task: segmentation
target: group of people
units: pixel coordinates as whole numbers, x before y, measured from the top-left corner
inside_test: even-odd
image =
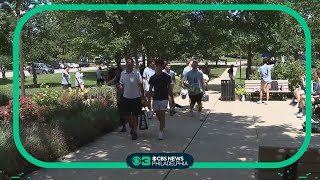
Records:
[[[295,99],[293,99],[292,103],[293,105],[295,100],[296,101],[296,105],[293,107],[298,108],[298,111],[294,114],[298,117],[296,118],[302,118],[300,119],[305,120],[306,112],[305,110],[306,106],[306,78],[305,73],[304,71],[301,75],[300,80],[301,82],[300,87],[296,88],[294,92]],[[311,94],[312,92],[311,101],[313,106],[320,104],[320,69],[316,69],[313,73],[313,80],[311,83]]]
[[[175,83],[175,72],[170,69],[170,63],[161,59],[149,60],[147,69],[146,67],[142,74],[138,71],[134,71],[134,61],[131,59],[126,59],[126,69],[121,72],[118,86],[119,94],[119,108],[122,119],[123,126],[121,132],[126,132],[126,122],[128,121],[131,128],[130,133],[133,141],[138,138],[137,132],[138,122],[138,116],[141,115],[143,107],[147,107],[150,113],[149,118],[155,113],[160,123],[158,139],[163,140],[164,139],[165,119],[165,113],[168,109],[169,104],[170,113],[171,117],[175,113],[174,108],[175,104],[173,94],[173,90]],[[202,97],[205,92],[205,82],[203,76],[203,72],[199,70],[197,61],[189,59],[187,62],[188,65],[183,70],[182,86],[188,90],[190,101],[190,113],[193,117],[194,107],[197,102],[198,108],[198,112],[202,112]]]
[[[81,69],[82,68],[78,66],[77,69],[77,71],[75,75],[75,80],[76,94],[79,94],[79,92],[82,96],[84,93],[84,77],[83,73]],[[70,71],[69,73],[70,67],[68,66],[63,70],[62,75],[62,81],[61,83],[63,88],[71,93],[72,91],[71,78]]]

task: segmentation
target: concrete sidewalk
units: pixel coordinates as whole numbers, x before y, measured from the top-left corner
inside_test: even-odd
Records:
[[[162,142],[157,139],[159,124],[155,117],[150,122],[150,129],[138,132],[138,140],[132,141],[128,132],[126,133],[114,132],[106,135],[95,142],[79,149],[79,150],[62,158],[65,162],[125,162],[127,155],[137,152],[185,152],[191,154],[196,162],[256,162],[258,157],[258,149],[259,145],[276,145],[300,147],[303,141],[304,133],[300,131],[302,122],[293,115],[295,109],[286,101],[276,101],[270,102],[268,106],[263,104],[259,105],[254,102],[241,102],[237,100],[229,102],[219,101],[220,93],[220,81],[223,79],[228,79],[227,68],[222,76],[209,82],[210,88],[208,92],[210,98],[210,102],[204,102],[204,111],[208,113],[207,119],[204,121],[194,118],[189,117],[188,108],[188,99],[183,100],[180,96],[176,98],[176,102],[185,107],[172,117],[167,115],[165,134],[165,138]],[[171,180],[191,180],[195,179],[212,180],[224,180],[229,179],[244,180],[255,179],[255,170],[251,169],[203,169],[171,170],[147,170],[125,169],[41,169],[29,175],[31,180],[67,180],[71,179],[84,180],[132,180],[151,179],[160,180],[164,179]],[[320,140],[319,136],[312,137],[312,146],[318,146],[313,143]]]

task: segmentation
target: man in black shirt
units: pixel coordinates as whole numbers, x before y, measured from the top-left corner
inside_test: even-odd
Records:
[[[150,86],[149,88],[150,92],[148,96],[148,107],[150,110],[151,106],[151,96],[153,99],[153,108],[151,108],[155,111],[157,118],[160,122],[160,127],[159,138],[161,141],[164,137],[163,131],[165,127],[165,113],[168,108],[168,95],[170,96],[173,101],[174,101],[171,84],[172,82],[170,75],[162,71],[164,68],[165,64],[163,60],[157,59],[155,62],[156,69],[156,73],[152,76],[151,77],[149,81]],[[154,92],[152,92],[153,87],[154,88]]]

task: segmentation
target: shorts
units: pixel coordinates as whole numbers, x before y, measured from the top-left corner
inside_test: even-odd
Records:
[[[268,82],[261,80],[261,89],[264,91],[266,91],[269,85],[270,86],[271,86],[271,82]],[[269,88],[270,88],[270,87],[269,86]]]
[[[191,104],[195,104],[196,103],[200,104],[202,100],[203,94],[204,93],[202,93],[195,95],[190,95],[189,93],[189,97],[191,101]]]
[[[150,92],[145,90],[145,97],[148,97],[149,93]]]
[[[168,108],[168,100],[155,100],[153,101],[153,105],[152,107],[154,111],[166,111]]]
[[[132,99],[124,98],[126,97],[121,97],[120,105],[120,109],[121,114],[126,115],[132,115],[130,114],[137,116],[141,114],[142,112],[142,108],[141,97],[136,98]]]
[[[83,85],[85,84],[82,84],[78,85],[80,84],[76,84],[75,87],[80,88],[81,85]]]
[[[71,88],[71,84],[62,84],[64,90],[65,89]]]
[[[100,83],[102,84],[104,81],[104,79],[102,78],[98,79],[97,80],[97,84],[101,84]]]

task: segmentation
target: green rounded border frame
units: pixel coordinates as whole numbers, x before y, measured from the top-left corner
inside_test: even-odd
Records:
[[[13,40],[13,71],[14,75],[13,82],[13,131],[14,141],[18,150],[26,160],[35,165],[44,168],[131,168],[124,162],[47,162],[41,161],[35,158],[28,153],[22,144],[19,132],[19,52],[19,36],[24,25],[32,16],[45,11],[66,11],[109,10],[182,10],[186,11],[195,10],[255,10],[268,11],[273,10],[285,12],[295,18],[299,23],[304,31],[306,46],[306,76],[307,82],[311,82],[311,45],[312,43],[310,30],[306,22],[300,14],[294,10],[286,6],[273,4],[192,4],[53,4],[40,6],[31,10],[22,17],[15,28]],[[307,117],[306,126],[306,135],[303,144],[296,154],[289,159],[279,162],[195,162],[191,168],[279,168],[287,166],[298,160],[304,153],[307,149],[311,139],[311,83],[306,83],[306,113]]]

